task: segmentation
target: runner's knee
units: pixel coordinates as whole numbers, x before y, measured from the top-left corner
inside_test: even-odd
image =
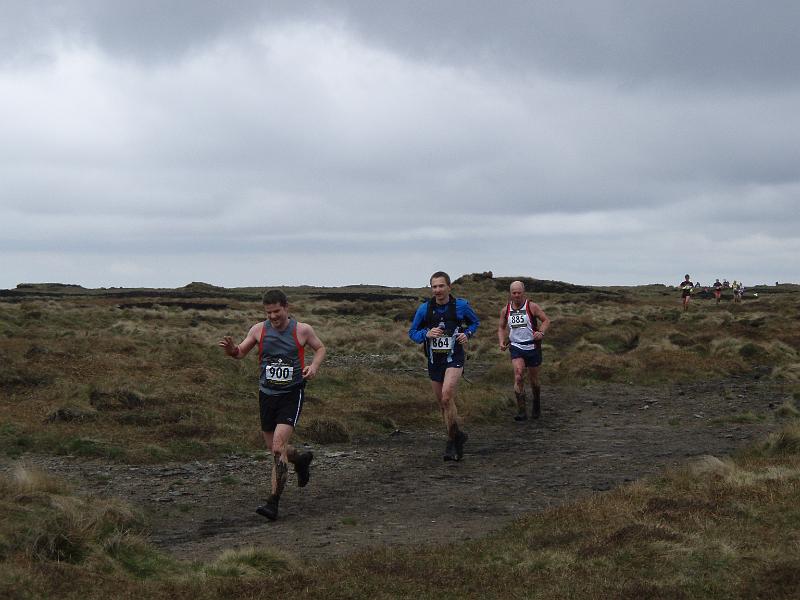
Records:
[[[456,393],[456,388],[446,388],[442,390],[441,405],[448,405],[454,400]]]
[[[287,448],[287,444],[284,440],[276,439],[273,442],[271,449],[272,454],[280,459],[280,456],[284,454]]]

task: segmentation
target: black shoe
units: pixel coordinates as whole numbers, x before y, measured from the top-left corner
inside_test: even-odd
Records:
[[[308,484],[310,477],[310,464],[313,459],[313,453],[309,451],[301,454],[300,455],[294,465],[297,476],[298,487],[304,487]]]
[[[444,455],[444,461],[454,461],[458,460],[456,453],[455,444],[454,440],[448,440],[446,448]]]
[[[276,520],[278,515],[278,504],[279,498],[275,496],[271,495],[267,500],[265,504],[256,508],[256,512],[261,515],[272,521]]]
[[[519,412],[514,418],[515,421],[520,422],[525,421],[529,418],[528,417],[526,412]]]
[[[468,435],[463,431],[459,431],[456,435],[454,442],[455,449],[456,455],[456,460],[460,461],[463,457],[464,445],[468,439]]]

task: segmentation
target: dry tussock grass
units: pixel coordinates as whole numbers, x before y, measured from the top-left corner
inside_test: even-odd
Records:
[[[52,494],[69,494],[72,488],[66,482],[47,473],[23,461],[16,464],[9,475],[0,476],[0,492],[5,498],[20,495],[39,493]]]
[[[349,442],[351,438],[350,433],[346,425],[341,421],[337,419],[321,417],[309,419],[302,428],[302,437],[316,442],[321,444],[340,443],[344,443]]]
[[[4,521],[0,528],[0,538],[7,541],[6,550],[10,555],[39,562],[60,561],[77,564],[82,562],[93,553],[102,552],[102,541],[114,532],[123,532],[142,527],[140,521],[131,508],[119,500],[104,500],[75,496],[68,485],[49,474],[25,464],[18,464],[9,475],[0,475],[0,506],[5,514],[14,514],[14,520]]]
[[[256,367],[253,354],[244,361],[225,360],[215,343],[223,335],[243,336],[249,326],[264,318],[258,301],[238,301],[233,293],[225,310],[187,310],[155,304],[148,308],[116,308],[117,300],[105,298],[34,300],[20,304],[0,303],[0,355],[6,367],[0,375],[0,409],[8,415],[17,437],[1,434],[15,452],[24,447],[47,451],[74,446],[74,439],[124,440],[129,461],[147,447],[167,448],[176,440],[198,438],[205,452],[213,453],[215,445],[239,445],[257,425],[253,409]],[[797,312],[790,293],[736,306],[697,301],[683,316],[674,293],[646,286],[617,295],[545,293],[531,296],[555,319],[546,339],[543,379],[547,384],[634,380],[648,382],[737,374],[766,363],[775,368],[771,376],[800,382],[800,327],[789,317]],[[313,287],[289,290],[294,314],[314,326],[329,349],[330,360],[310,389],[325,401],[313,409],[314,416],[341,420],[355,434],[375,431],[377,415],[384,415],[401,425],[439,422],[440,415],[429,398],[424,355],[406,336],[410,318],[419,303],[399,298],[385,301],[315,299]],[[478,336],[469,343],[466,376],[474,383],[462,385],[466,416],[484,419],[503,416],[497,407],[510,393],[511,379],[508,355],[498,352],[496,340],[497,314],[507,295],[490,281],[473,281],[453,289],[456,296],[467,297],[483,321]],[[134,392],[144,399],[142,406],[127,406],[111,398],[110,406],[92,407],[85,394],[88,387],[110,394]],[[178,418],[165,407],[192,403],[206,411],[191,419]],[[352,288],[354,292],[402,293],[426,299],[427,290]]]
[[[783,418],[800,418],[800,409],[799,411],[793,400],[789,399],[784,402],[776,411],[776,416]]]
[[[796,360],[798,356],[798,352],[796,349],[780,340],[774,340],[768,343],[767,343],[765,347],[768,354],[779,358],[786,361],[791,361]]]
[[[794,362],[792,363],[776,367],[773,371],[773,378],[780,380],[785,380],[793,382],[800,382],[800,362]]]
[[[275,551],[251,546],[238,549],[229,549],[222,552],[218,559],[204,569],[205,575],[212,575],[222,573],[228,576],[234,575],[240,577],[254,578],[267,576],[293,569],[298,566],[296,561]]]

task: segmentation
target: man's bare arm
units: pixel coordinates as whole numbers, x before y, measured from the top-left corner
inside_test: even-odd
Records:
[[[534,303],[533,306],[532,312],[540,321],[539,330],[536,332],[534,332],[534,339],[543,339],[545,332],[550,328],[550,320],[544,312],[539,305]],[[539,333],[539,338],[536,337],[536,333]]]
[[[310,325],[302,323],[298,323],[298,340],[302,345],[310,347],[314,352],[314,356],[310,365],[304,367],[303,372],[304,379],[312,379],[316,374],[326,355],[326,350],[323,344]]]
[[[507,328],[506,307],[503,307],[500,311],[499,317],[500,316],[498,328],[497,332],[499,345],[501,351],[505,351],[508,347],[507,338]]]
[[[252,348],[257,344],[260,335],[261,323],[253,325],[246,336],[238,345],[234,343],[231,336],[225,336],[217,344],[224,349],[225,354],[233,358],[238,359],[242,358],[247,355]]]

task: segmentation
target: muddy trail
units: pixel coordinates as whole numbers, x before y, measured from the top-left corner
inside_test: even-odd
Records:
[[[317,558],[334,557],[375,546],[458,542],[483,536],[504,526],[518,516],[609,489],[702,454],[727,455],[780,426],[771,413],[789,396],[778,383],[745,378],[655,388],[630,385],[611,385],[582,389],[556,388],[544,389],[542,418],[516,424],[510,417],[501,425],[464,425],[470,437],[461,463],[443,462],[443,431],[400,431],[382,438],[333,446],[309,445],[315,455],[310,485],[300,489],[291,470],[278,521],[268,522],[253,511],[268,492],[269,465],[266,460],[234,455],[211,461],[134,466],[64,457],[26,457],[26,461],[45,467],[95,494],[120,497],[145,511],[151,525],[151,541],[181,559],[212,560],[225,549],[266,545],[290,555]]]

